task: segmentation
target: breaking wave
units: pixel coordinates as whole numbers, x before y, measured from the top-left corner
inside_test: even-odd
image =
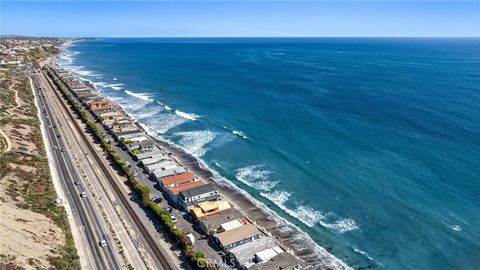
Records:
[[[267,191],[272,189],[280,182],[276,181],[269,181],[268,178],[272,172],[264,169],[264,165],[253,165],[247,167],[241,168],[236,170],[236,178],[243,183],[249,186],[257,189],[263,191]]]
[[[333,223],[330,224],[325,222],[320,222],[321,225],[328,228],[332,229],[340,233],[343,233],[355,230],[359,228],[360,227],[356,224],[355,220],[348,218],[344,219],[338,220]]]
[[[207,130],[203,130],[199,131],[194,131],[178,132],[173,135],[181,137],[178,143],[180,146],[188,152],[197,157],[201,157],[207,152],[206,145],[215,139],[216,135],[213,131]]]
[[[198,120],[196,119],[200,116],[190,113],[186,113],[179,110],[175,110],[175,114],[179,116],[188,120],[192,120],[193,121]],[[171,107],[165,106],[167,109],[167,107],[169,108]]]
[[[248,137],[241,131],[233,130],[235,131],[232,131],[233,134],[238,136],[244,139],[248,139]]]
[[[137,98],[148,102],[152,101],[151,97],[147,94],[143,93],[135,93],[128,90],[124,90],[125,93],[129,95]]]

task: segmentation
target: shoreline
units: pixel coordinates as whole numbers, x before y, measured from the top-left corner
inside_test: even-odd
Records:
[[[100,95],[107,99],[120,111],[129,117],[141,129],[152,139],[163,148],[172,153],[176,160],[204,180],[215,185],[225,198],[237,209],[253,220],[255,224],[266,229],[273,236],[285,247],[290,250],[297,256],[310,265],[320,269],[353,269],[344,262],[333,255],[325,248],[319,245],[305,232],[272,210],[267,207],[264,203],[259,201],[247,192],[239,187],[216,171],[208,166],[205,162],[189,153],[181,147],[167,140],[153,136],[143,124],[137,120],[135,116],[128,113],[117,103],[103,93],[99,92],[95,84],[77,74],[74,76],[82,81],[86,82]],[[61,65],[57,61],[59,57],[65,54],[65,48],[69,47],[80,40],[66,42],[61,48],[61,52],[52,60],[58,65],[76,74],[76,72]]]

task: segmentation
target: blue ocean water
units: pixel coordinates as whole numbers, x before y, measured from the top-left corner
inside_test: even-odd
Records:
[[[480,269],[480,39],[327,39],[101,39],[81,41],[66,49],[68,53],[58,61],[95,84],[101,92],[118,102],[154,135],[175,143],[200,158],[212,168],[308,234],[314,241],[354,268],[369,267],[380,269]]]

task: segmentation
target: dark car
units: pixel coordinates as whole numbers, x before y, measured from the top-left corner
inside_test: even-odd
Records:
[[[164,200],[160,197],[156,198],[153,200],[153,201],[158,204],[159,203],[160,203]]]

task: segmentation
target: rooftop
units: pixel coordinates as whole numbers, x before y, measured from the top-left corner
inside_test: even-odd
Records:
[[[177,167],[178,165],[171,160],[167,159],[163,160],[161,160],[155,163],[148,164],[147,166],[146,166],[149,171],[161,170],[170,169]]]
[[[183,198],[188,198],[200,195],[211,192],[216,191],[216,189],[214,185],[210,183],[209,183],[202,186],[196,188],[188,189],[190,190],[183,191],[180,193]]]
[[[283,252],[272,258],[268,261],[260,264],[256,264],[249,268],[251,270],[281,270],[306,269],[305,266],[298,258],[291,254],[287,252]]]
[[[205,184],[205,182],[201,180],[197,181],[195,181],[183,184],[173,187],[167,187],[167,188],[172,194],[176,196],[177,195],[182,191],[197,187]]]
[[[248,224],[235,229],[217,234],[216,237],[224,247],[229,245],[245,239],[250,238],[261,233],[258,229],[257,227],[252,224]]]
[[[162,178],[161,181],[164,187],[165,186],[169,186],[173,184],[177,184],[182,183],[189,182],[196,178],[196,176],[195,174],[191,172],[186,172],[188,173],[185,173],[173,176]]]
[[[144,132],[139,129],[134,129],[136,130],[130,130],[126,131],[118,132],[114,135],[118,136],[116,137],[128,135],[137,134],[143,133]]]
[[[177,168],[165,170],[159,171],[154,171],[153,173],[156,179],[160,179],[161,178],[178,174],[183,173],[186,171],[185,168],[181,167],[177,167]]]
[[[256,253],[269,249],[273,247],[277,246],[274,240],[270,237],[260,237],[260,238],[244,244],[235,247],[229,250],[233,254],[234,254],[237,260],[241,264],[245,264],[249,261],[254,259]]]
[[[146,141],[138,142],[131,144],[134,145],[138,145],[142,147],[145,147],[155,145],[155,142],[152,140],[148,140]]]
[[[245,218],[241,219],[236,219],[228,221],[220,225],[220,226],[222,229],[222,231],[227,231],[235,229],[242,226],[246,224],[246,222]]]
[[[226,201],[222,200],[223,201],[207,201],[199,203],[197,206],[190,209],[190,213],[193,215],[194,219],[198,220],[203,218],[208,215],[213,215],[225,210],[231,208],[230,204]]]
[[[157,150],[147,152],[140,154],[136,155],[136,156],[138,160],[142,160],[148,158],[162,155],[166,154],[166,151],[164,150],[155,149]]]

